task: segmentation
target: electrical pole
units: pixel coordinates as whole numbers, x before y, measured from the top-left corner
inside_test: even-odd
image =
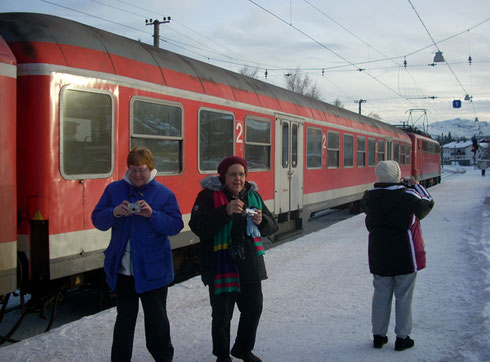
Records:
[[[422,123],[422,131],[426,133],[428,133],[428,124],[427,109],[410,109],[405,113],[409,112],[408,121],[409,127],[410,125],[414,128],[415,128],[415,124],[423,117]],[[415,112],[422,112],[422,114],[415,122],[413,119],[413,113]]]
[[[354,100],[356,101],[354,102],[359,104],[359,114],[361,114],[361,107],[362,103],[366,103],[368,101],[366,100],[361,99],[357,100]]]
[[[159,25],[168,23],[172,20],[170,16],[168,17],[164,17],[162,22],[156,19],[155,20],[149,19],[151,20],[146,19],[145,22],[147,26],[149,25],[153,25],[154,27],[154,36],[153,34],[154,41],[153,46],[157,48],[159,48],[159,42],[160,38],[159,31]]]

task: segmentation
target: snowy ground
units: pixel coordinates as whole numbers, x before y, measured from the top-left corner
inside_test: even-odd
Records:
[[[415,341],[415,348],[401,352],[393,351],[394,325],[389,326],[389,343],[380,350],[372,349],[370,318],[372,282],[367,263],[367,233],[364,226],[364,216],[360,215],[267,251],[266,256],[269,278],[263,285],[264,295],[264,309],[254,352],[265,361],[443,361],[490,361],[490,175],[482,177],[479,170],[459,167],[459,173],[448,172],[458,170],[446,168],[442,184],[429,189],[436,203],[434,210],[422,222],[427,254],[427,268],[419,272],[413,306],[414,327],[411,336]],[[110,350],[115,312],[113,308],[4,348],[0,350],[0,361],[110,361]],[[197,277],[169,288],[168,310],[175,353],[174,361],[214,361],[211,351],[210,322],[210,309],[207,290]],[[152,361],[145,347],[143,319],[140,314],[136,331],[133,357],[133,361]],[[236,331],[237,310],[232,331]]]

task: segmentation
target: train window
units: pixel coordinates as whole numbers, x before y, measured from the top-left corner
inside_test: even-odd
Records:
[[[405,161],[406,159],[406,164],[408,164],[408,166],[411,162],[411,147],[410,145],[406,145],[406,156]]]
[[[338,168],[339,166],[339,158],[340,160],[339,153],[340,155],[339,146],[339,134],[337,133],[328,131],[327,134],[327,167],[330,168]]]
[[[354,136],[345,134],[343,137],[343,167],[352,167],[354,162]]]
[[[369,138],[368,141],[368,165],[371,166],[375,166],[376,164],[376,140],[372,138]]]
[[[385,160],[385,140],[381,139],[379,140],[378,141],[378,162],[381,161]]]
[[[307,144],[306,151],[306,156],[307,168],[321,168],[322,156],[322,133],[321,129],[314,128],[308,127],[307,130],[306,140]]]
[[[282,125],[282,142],[283,140],[282,147],[282,167],[284,168],[288,168],[289,166],[289,123],[285,122]]]
[[[130,147],[141,146],[147,147],[152,151],[154,158],[156,170],[160,173],[180,173],[182,170],[182,154],[183,150],[182,123],[182,111],[181,107],[176,105],[156,102],[147,100],[135,99],[132,104],[131,115],[131,132]]]
[[[234,116],[229,113],[201,109],[199,113],[199,169],[202,171],[216,171],[219,163],[223,158],[234,154]]]
[[[397,143],[393,143],[393,153],[394,155],[393,160],[399,163],[400,163],[399,155],[400,157],[399,144]]]
[[[399,164],[401,165],[405,164],[406,160],[405,159],[405,146],[404,144],[400,144],[400,160]]]
[[[366,164],[366,148],[365,137],[357,137],[357,166],[364,167]]]
[[[258,169],[270,169],[271,141],[271,123],[268,121],[264,121],[248,118],[245,121],[245,157],[249,170]]]
[[[440,153],[440,147],[434,143],[423,140],[423,151],[434,154],[439,153]]]
[[[291,146],[291,167],[296,168],[298,164],[298,125],[294,123],[292,123],[292,127]]]
[[[60,137],[60,163],[62,176],[68,179],[99,177],[107,177],[112,173],[113,155],[112,149],[113,131],[113,105],[112,98],[109,93],[66,88],[61,92]]]

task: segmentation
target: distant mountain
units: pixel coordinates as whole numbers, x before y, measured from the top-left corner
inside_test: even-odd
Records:
[[[454,139],[459,139],[464,136],[467,139],[471,139],[475,134],[477,137],[482,136],[490,136],[490,125],[488,122],[484,121],[475,122],[474,120],[470,120],[457,118],[455,119],[431,123],[429,126],[428,133],[434,138],[440,137],[442,135],[448,136],[449,132]]]

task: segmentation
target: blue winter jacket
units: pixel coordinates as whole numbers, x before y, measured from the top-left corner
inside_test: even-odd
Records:
[[[111,228],[111,241],[104,253],[105,255],[104,267],[106,275],[106,280],[111,290],[116,288],[118,273],[128,240],[130,239],[131,260],[136,292],[139,294],[151,290],[157,289],[167,285],[173,281],[174,277],[171,246],[168,236],[175,235],[183,228],[182,216],[175,195],[170,189],[153,179],[148,183],[140,188],[136,188],[126,180],[115,181],[107,186],[92,214],[92,222],[97,229],[105,231]],[[113,215],[113,209],[125,200],[132,203],[138,200],[144,200],[149,204],[153,211],[150,219],[139,215],[123,216],[118,218]]]

